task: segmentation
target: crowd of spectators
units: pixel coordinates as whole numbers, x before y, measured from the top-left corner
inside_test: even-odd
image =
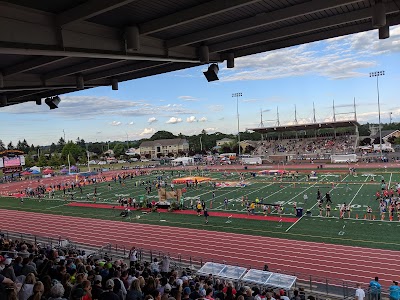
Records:
[[[45,247],[16,240],[8,240],[1,236],[0,241],[0,300],[148,300],[194,300],[198,299],[217,300],[272,300],[276,299],[289,300],[305,300],[305,292],[296,290],[290,299],[286,294],[286,291],[269,289],[262,290],[245,286],[239,288],[233,283],[214,278],[210,275],[206,277],[200,277],[183,270],[175,270],[170,268],[170,260],[168,256],[164,256],[159,262],[156,257],[152,263],[138,261],[135,250],[131,251],[128,258],[130,262],[126,264],[125,260],[112,260],[108,257],[100,258],[92,258],[77,250],[64,250]]]
[[[356,136],[339,136],[335,138],[331,137],[301,138],[295,139],[287,139],[263,141],[260,142],[254,151],[254,155],[274,155],[283,153],[296,155],[300,157],[303,155],[311,154],[322,155],[327,153],[330,154],[349,154],[355,152],[355,148]]]

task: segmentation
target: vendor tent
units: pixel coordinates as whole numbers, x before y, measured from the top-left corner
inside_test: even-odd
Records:
[[[40,171],[36,170],[34,170],[30,173],[34,175],[40,174]]]
[[[31,172],[25,171],[20,174],[23,176],[27,176],[31,175]]]
[[[297,277],[284,274],[268,272],[269,271],[263,271],[254,269],[250,269],[243,277],[241,281],[249,284],[253,284],[271,287],[284,289],[289,291],[296,282]]]
[[[64,168],[59,171],[62,173],[68,173],[68,169]]]
[[[177,166],[181,165],[185,166],[188,165],[192,165],[194,163],[194,159],[191,157],[180,157],[171,161],[172,165]]]
[[[44,169],[42,173],[45,175],[51,174],[55,172],[54,171],[50,169],[45,169],[45,171]]]
[[[229,280],[239,281],[246,272],[247,269],[243,267],[227,265],[210,262],[206,262],[198,272],[200,275],[204,275],[209,276],[207,275],[212,274],[213,276],[225,279],[231,279]]]

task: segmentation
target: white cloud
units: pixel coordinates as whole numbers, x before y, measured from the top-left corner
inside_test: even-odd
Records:
[[[137,100],[126,100],[114,99],[109,97],[93,96],[62,95],[60,104],[58,109],[50,111],[46,105],[37,106],[32,102],[28,102],[17,105],[14,105],[2,108],[2,112],[14,114],[50,114],[53,116],[75,119],[78,111],[80,119],[100,118],[107,116],[130,117],[128,118],[153,115],[163,116],[183,114],[194,114],[198,112],[178,104],[170,105],[157,105],[158,101],[145,100],[135,101]],[[150,103],[145,102],[150,101]]]
[[[150,124],[159,121],[154,117],[152,117],[148,119],[148,123]]]
[[[217,112],[223,111],[224,107],[223,105],[212,105],[208,106],[208,108],[210,111]]]
[[[195,116],[191,116],[189,117],[185,120],[189,123],[197,122],[197,120]]]
[[[205,117],[203,117],[199,119],[199,122],[206,122],[207,120],[207,118]]]
[[[121,122],[119,121],[113,121],[109,124],[112,126],[117,126],[121,125]]]
[[[180,96],[177,98],[183,101],[187,101],[190,102],[194,101],[198,101],[200,100],[195,97],[191,96]]]
[[[132,121],[127,124],[129,125],[134,125],[134,122]]]
[[[331,79],[341,79],[365,76],[369,73],[364,69],[369,69],[377,65],[376,57],[381,55],[400,52],[400,26],[392,26],[390,32],[390,39],[379,40],[377,31],[375,30],[308,44],[242,57],[235,60],[235,69],[228,69],[224,68],[220,77],[220,81],[255,80],[264,80],[309,75],[311,74],[325,77]],[[249,100],[243,100],[244,103]]]
[[[214,127],[211,127],[203,129],[208,133],[213,133],[218,129]]]
[[[144,129],[139,135],[141,136],[153,134],[155,133],[155,129],[153,128],[144,128]]]
[[[168,124],[174,124],[182,122],[182,119],[180,118],[172,117],[167,121],[165,122]]]

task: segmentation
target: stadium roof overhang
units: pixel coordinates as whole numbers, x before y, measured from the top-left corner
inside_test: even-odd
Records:
[[[357,127],[361,125],[356,121],[339,121],[337,122],[330,122],[312,123],[308,124],[286,125],[282,126],[266,127],[252,128],[247,130],[257,132],[263,134],[267,133],[280,132],[285,132],[296,131],[309,130],[328,129],[332,129],[350,127]]]
[[[0,2],[0,107],[20,103],[94,87],[111,86],[116,90],[119,82],[146,77],[209,63],[217,63],[248,55],[374,29],[371,20],[376,0],[236,0],[227,1],[217,0],[186,0],[164,1],[130,0],[6,0]],[[400,24],[398,0],[384,0],[386,20],[388,25]]]

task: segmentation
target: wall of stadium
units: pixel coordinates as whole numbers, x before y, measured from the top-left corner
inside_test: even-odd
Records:
[[[357,156],[356,154],[345,154],[341,155],[331,155],[331,162],[334,163],[341,163],[352,162],[356,162],[358,161]]]

